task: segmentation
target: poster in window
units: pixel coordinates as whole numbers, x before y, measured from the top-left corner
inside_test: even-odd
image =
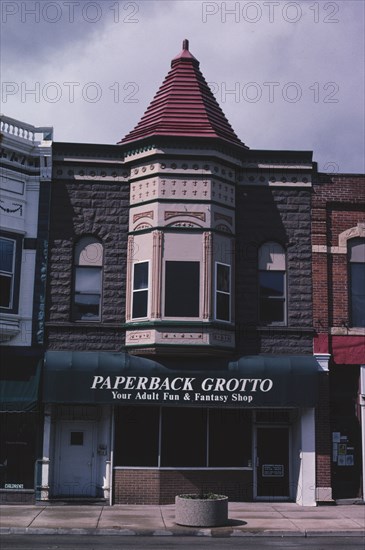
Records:
[[[337,464],[339,466],[346,466],[346,455],[341,455],[339,453],[338,457]]]
[[[341,455],[346,455],[347,445],[344,443],[340,443],[338,447],[338,454]]]
[[[332,439],[333,443],[340,443],[340,439],[341,435],[340,432],[333,432],[332,435]]]
[[[354,466],[354,455],[346,455],[346,466]]]

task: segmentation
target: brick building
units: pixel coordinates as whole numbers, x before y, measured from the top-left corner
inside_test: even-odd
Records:
[[[43,361],[42,405],[44,413],[43,438],[39,436],[28,461],[28,474],[36,464],[37,500],[96,498],[109,503],[168,504],[180,493],[203,491],[226,493],[231,500],[291,500],[305,506],[361,495],[361,440],[365,442],[364,309],[364,176],[318,174],[310,151],[250,150],[234,132],[208,86],[185,40],[182,52],[173,59],[169,73],[137,126],[116,145],[52,143],[53,173],[50,187],[49,158],[18,170],[40,177],[39,210],[32,210],[32,229],[23,242],[23,249],[37,255],[35,275],[27,270],[28,285],[34,285],[33,309],[26,320],[33,329],[26,345]],[[1,229],[23,235],[25,231],[7,205],[13,226]],[[14,328],[15,312],[0,310],[1,322]],[[5,170],[20,159],[5,151]],[[41,143],[47,158],[49,142]],[[10,137],[24,146],[27,139]],[[29,492],[35,492],[28,475]],[[2,403],[12,397],[7,390]],[[24,354],[17,363],[25,364]]]
[[[216,101],[185,41],[182,52],[172,60],[171,70],[138,125],[116,146],[55,143],[49,245],[49,279],[47,299],[47,349],[44,368],[43,398],[46,408],[43,446],[42,499],[74,497],[102,498],[111,503],[171,503],[177,493],[205,490],[227,493],[232,500],[294,500],[303,505],[314,505],[321,492],[315,482],[315,410],[320,367],[312,351],[313,334],[311,263],[311,193],[315,168],[311,152],[250,150],[236,135]]]
[[[0,376],[1,383],[0,404],[1,435],[0,440],[0,499],[6,502],[15,500],[25,502],[34,501],[34,475],[36,459],[40,456],[43,420],[38,395],[43,353],[46,265],[47,261],[48,211],[52,164],[52,139],[53,129],[49,127],[36,127],[9,117],[1,116],[0,169],[1,173],[0,190]]]
[[[319,173],[313,189],[312,213],[313,273],[313,315],[316,332],[314,340],[314,351],[323,363],[327,363],[327,382],[323,386],[323,396],[329,405],[321,408],[319,427],[318,474],[327,479],[326,483],[332,487],[334,499],[355,498],[365,494],[360,480],[364,479],[363,466],[365,431],[364,404],[365,324],[365,179],[363,175],[349,174],[328,175]]]

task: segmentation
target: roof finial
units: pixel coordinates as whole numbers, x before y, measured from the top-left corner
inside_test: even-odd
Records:
[[[183,50],[185,50],[189,51],[189,41],[188,39],[184,39],[183,41],[183,45],[182,46]]]

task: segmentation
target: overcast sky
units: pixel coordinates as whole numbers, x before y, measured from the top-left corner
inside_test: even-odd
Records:
[[[191,52],[200,62],[200,68],[232,126],[243,142],[253,149],[312,150],[321,171],[364,172],[364,0],[328,1],[248,1],[204,2],[192,0],[143,0],[127,1],[105,0],[1,1],[1,47],[2,113],[37,126],[53,126],[55,141],[116,143],[136,125],[170,69],[171,59],[181,51],[182,39],[189,38]]]

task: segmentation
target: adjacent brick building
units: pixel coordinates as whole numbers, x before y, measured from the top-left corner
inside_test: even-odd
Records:
[[[324,400],[318,440],[320,447],[318,459],[321,465],[317,474],[326,478],[328,485],[332,486],[334,498],[356,498],[363,494],[362,482],[363,472],[362,446],[365,440],[364,425],[364,386],[360,387],[361,377],[364,381],[365,347],[365,182],[364,175],[350,174],[319,174],[314,186],[312,206],[313,280],[313,315],[316,332],[314,340],[314,352],[328,363],[328,387],[323,389]]]

